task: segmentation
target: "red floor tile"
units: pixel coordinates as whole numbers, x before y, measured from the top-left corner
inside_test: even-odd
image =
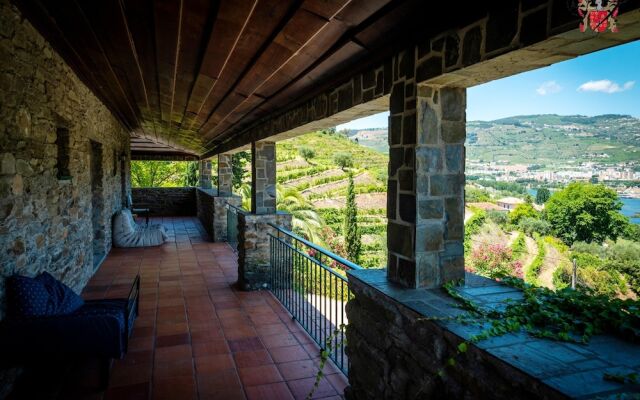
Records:
[[[233,354],[236,365],[238,368],[251,367],[262,365],[266,365],[274,363],[269,353],[265,350],[258,350],[256,351],[237,352]]]
[[[218,354],[216,355],[210,355],[203,357],[196,357],[195,360],[196,372],[199,374],[210,374],[215,373],[226,370],[235,368],[234,360],[230,354]]]
[[[140,314],[137,320],[126,357],[114,363],[109,389],[103,394],[97,393],[95,399],[225,399],[304,399],[312,388],[317,371],[319,348],[270,292],[241,292],[234,287],[237,277],[236,256],[227,244],[205,242],[201,237],[202,228],[196,218],[157,218],[169,230],[170,242],[157,248],[139,249],[113,249],[82,295],[93,298],[126,295],[136,272],[141,274],[141,293]],[[331,398],[342,395],[348,380],[332,365],[327,364],[324,377],[313,398]]]
[[[296,400],[306,399],[311,392],[315,383],[316,378],[314,377],[291,381],[287,381],[287,384],[293,395]],[[331,384],[324,378],[322,378],[317,388],[314,392],[311,398],[318,399],[336,395],[338,394]]]
[[[270,349],[272,348],[292,346],[299,344],[295,338],[292,334],[275,334],[277,335],[262,336],[261,339],[266,348]]]
[[[239,368],[238,370],[241,381],[245,386],[253,386],[283,381],[282,377],[275,365],[271,364],[272,365],[265,365],[253,367]]]
[[[232,353],[233,352],[250,351],[261,350],[265,348],[261,342],[258,337],[252,337],[250,338],[245,338],[241,339],[229,340],[227,342]]]
[[[274,362],[279,363],[309,359],[310,358],[307,352],[299,345],[293,346],[281,347],[269,349],[271,355]]]
[[[293,396],[290,391],[287,385],[283,382],[277,382],[279,383],[274,383],[256,386],[251,386],[246,388],[247,398],[250,400],[284,400],[293,399]]]
[[[293,380],[304,378],[312,377],[317,375],[319,371],[319,364],[313,360],[302,360],[298,361],[294,361],[285,363],[277,364],[279,370],[284,379],[288,381]]]
[[[185,376],[183,377],[174,377],[155,380],[152,387],[152,399],[157,400],[186,400],[197,399],[197,389],[195,380],[193,376]]]

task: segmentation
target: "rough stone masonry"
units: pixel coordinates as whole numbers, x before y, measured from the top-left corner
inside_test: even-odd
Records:
[[[94,272],[93,233],[96,227],[104,231],[95,242],[99,253],[106,254],[111,246],[111,216],[122,207],[123,192],[128,191],[129,145],[128,134],[105,106],[94,96],[43,38],[9,1],[1,0],[0,6],[0,320],[5,314],[5,278],[15,273],[33,276],[42,271],[48,271],[79,293]],[[91,141],[102,146],[94,146],[100,149],[100,182],[95,182],[96,192],[92,194],[90,148]],[[0,370],[0,399],[10,390],[13,374]],[[64,162],[66,171],[62,174],[60,162]],[[92,207],[93,196],[100,207]]]
[[[123,191],[128,191],[128,178],[121,179],[122,174],[127,174],[128,161],[122,171],[121,155],[129,159],[129,138],[127,133],[106,107],[97,99],[14,6],[1,0],[0,8],[0,127],[0,319],[4,313],[4,279],[14,273],[32,275],[46,270],[79,292],[94,272],[92,214],[96,212],[96,222],[105,230],[99,242],[102,254],[106,254],[111,246],[111,216],[122,207]],[[101,144],[101,185],[93,185],[101,189],[96,195],[101,199],[99,209],[92,209],[92,189],[90,169],[90,141]],[[60,151],[67,151],[69,179],[58,179],[58,157]],[[60,128],[68,132],[68,145],[59,149],[57,143]]]

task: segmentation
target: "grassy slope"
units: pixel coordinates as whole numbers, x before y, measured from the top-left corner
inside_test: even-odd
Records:
[[[339,182],[331,191],[320,194],[307,194],[308,200],[315,201],[325,198],[338,198],[345,195],[347,182],[345,179],[347,175],[336,167],[333,157],[336,152],[347,152],[352,154],[354,162],[354,174],[368,173],[371,182],[366,184],[356,184],[356,193],[379,192],[386,192],[386,187],[388,156],[379,152],[358,144],[339,134],[311,133],[277,143],[277,163],[286,163],[292,166],[278,172],[279,182],[285,185],[290,183],[301,191],[332,182]],[[360,209],[358,215],[359,226],[365,237],[361,265],[368,267],[386,267],[386,215],[378,209]],[[317,209],[327,223],[338,235],[342,236],[342,209]],[[300,161],[298,150],[302,145],[315,150],[316,154],[307,165]]]

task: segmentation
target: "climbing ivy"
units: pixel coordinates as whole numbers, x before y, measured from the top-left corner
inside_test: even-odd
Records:
[[[463,316],[464,323],[475,322],[482,324],[489,322],[490,326],[471,338],[470,343],[516,331],[524,331],[533,336],[568,342],[587,343],[592,336],[598,334],[614,334],[624,339],[635,340],[640,338],[640,302],[629,299],[624,300],[595,294],[589,290],[579,291],[568,289],[554,291],[547,288],[530,285],[520,279],[511,277],[502,277],[501,282],[519,289],[523,292],[523,300],[507,302],[503,310],[484,309],[458,294],[455,283],[445,284],[445,289],[449,295],[459,300],[462,308],[468,311]]]

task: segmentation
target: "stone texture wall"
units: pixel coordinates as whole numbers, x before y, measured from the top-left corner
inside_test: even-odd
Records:
[[[212,165],[211,160],[199,160],[199,187],[206,189],[212,188]]]
[[[123,189],[128,191],[129,149],[129,135],[105,106],[92,94],[50,46],[7,0],[1,0],[0,5],[0,309],[0,320],[4,313],[4,278],[14,273],[30,275],[46,270],[79,292],[94,272],[92,237],[92,187],[90,175],[90,141],[101,143],[101,181],[98,186],[101,208],[97,209],[96,220],[105,229],[95,248],[106,254],[111,246],[111,219],[114,213],[122,207]],[[56,143],[59,128],[68,129],[68,168],[71,179],[59,180],[57,168],[58,149]],[[119,159],[123,154],[128,158],[124,163]]]
[[[177,188],[132,188],[132,199],[135,206],[143,208],[150,208],[150,215],[163,216],[194,216],[197,214],[196,195],[196,188],[192,187],[181,187]]]
[[[238,196],[217,196],[217,189],[204,190],[206,189],[197,189],[197,215],[208,234],[214,242],[222,242],[227,241],[227,203],[240,207],[242,202],[242,198]]]
[[[233,176],[232,165],[232,154],[218,154],[218,189],[221,193],[230,194],[232,193],[232,180]]]
[[[454,355],[463,339],[442,326],[369,285],[349,274],[349,287],[355,297],[347,303],[346,310],[349,323],[346,329],[350,387],[344,392],[348,400],[386,399],[566,399],[567,397],[482,349],[470,344],[465,355],[456,358],[456,365],[443,369],[449,357]],[[394,293],[411,303],[426,298],[423,307],[438,316],[447,315],[434,310],[450,307],[453,300],[442,295],[430,294],[424,290],[405,290],[389,287],[387,292]],[[383,271],[365,271],[377,275],[374,280],[379,283],[386,280]]]
[[[270,214],[260,215],[245,213],[238,213],[238,283],[240,288],[244,290],[266,289],[269,288],[270,276],[270,238],[269,233],[276,234],[276,231],[267,224],[271,223],[291,230],[292,215],[280,212],[276,214]]]
[[[389,137],[390,153],[387,205],[389,262],[387,271],[390,280],[409,287],[436,287],[448,281],[464,278],[464,177],[466,125],[465,119],[466,99],[465,89],[421,85],[416,88],[413,75],[399,73],[391,93],[389,125]]]
[[[251,206],[253,214],[271,214],[276,212],[276,146],[275,142],[254,142],[252,145],[252,198]]]

